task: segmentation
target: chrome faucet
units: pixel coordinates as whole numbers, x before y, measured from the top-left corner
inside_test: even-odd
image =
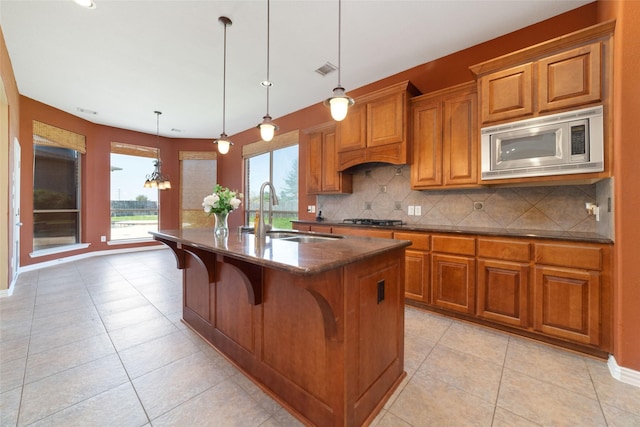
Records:
[[[259,217],[257,222],[256,220],[255,231],[255,236],[261,240],[264,240],[268,231],[272,228],[272,206],[280,204],[274,186],[268,181],[262,184],[260,189],[259,202],[259,211],[258,213]],[[270,189],[269,192],[270,196],[269,205],[269,224],[265,224],[264,211],[264,192],[267,185]]]

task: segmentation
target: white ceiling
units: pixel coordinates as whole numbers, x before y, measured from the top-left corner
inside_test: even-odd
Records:
[[[97,9],[83,9],[70,0],[0,0],[0,20],[20,94],[93,122],[153,134],[157,132],[155,110],[161,111],[160,134],[176,138],[217,138],[222,131],[223,50],[224,26],[217,21],[220,16],[228,16],[233,22],[227,32],[226,133],[232,135],[257,125],[266,111],[266,89],[259,84],[266,76],[267,1],[174,0],[170,1],[96,0]],[[342,84],[348,91],[589,3],[594,0],[342,0]],[[336,71],[324,77],[314,71],[328,61],[338,65],[338,2],[326,0],[271,0],[270,75],[274,85],[270,91],[270,114],[276,118],[317,103],[330,96],[338,78]],[[78,109],[94,110],[96,115],[84,113]]]

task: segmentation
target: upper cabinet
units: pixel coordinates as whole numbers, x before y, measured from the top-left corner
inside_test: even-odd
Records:
[[[412,136],[411,189],[467,187],[478,186],[478,152],[477,97],[475,81],[450,88],[416,97],[411,100]]]
[[[352,193],[352,175],[339,172],[337,164],[338,158],[336,147],[336,124],[333,122],[309,129],[306,129],[308,153],[307,158],[307,194],[329,194]]]
[[[485,124],[533,117],[556,111],[582,107],[606,101],[610,76],[611,39],[615,22],[605,22],[528,48],[517,51],[471,67],[472,71],[477,75],[481,122]]]
[[[410,98],[419,93],[409,81],[406,81],[368,94],[357,98],[354,106],[350,110],[346,118],[337,124],[337,137],[336,141],[338,156],[338,170],[344,170],[352,166],[369,162],[383,162],[395,164],[406,164],[408,160],[408,103]]]

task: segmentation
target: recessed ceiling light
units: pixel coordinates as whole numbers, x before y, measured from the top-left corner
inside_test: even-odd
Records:
[[[96,5],[94,1],[92,0],[73,0],[75,3],[82,7],[89,9],[95,9],[96,7]]]
[[[324,76],[338,69],[337,68],[337,67],[329,62],[326,62],[324,65],[315,70],[320,75]]]
[[[81,113],[93,115],[97,115],[97,112],[95,111],[82,108],[78,107],[77,110],[77,111]]]

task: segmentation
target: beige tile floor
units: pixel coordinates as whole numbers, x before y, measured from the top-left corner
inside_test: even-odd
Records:
[[[181,275],[168,249],[96,257],[22,273],[12,296],[0,299],[0,426],[293,426],[301,424],[181,323]],[[373,423],[379,426],[640,426],[640,389],[617,381],[609,375],[605,362],[412,308],[406,308],[405,368],[408,376]]]

